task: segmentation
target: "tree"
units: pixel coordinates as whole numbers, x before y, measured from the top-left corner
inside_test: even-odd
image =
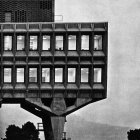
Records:
[[[128,133],[127,131],[128,140],[140,140],[140,129],[134,129],[136,130],[130,130]]]
[[[33,123],[29,122],[25,123],[22,127],[21,129],[20,127],[13,125],[9,125],[7,129],[5,135],[7,137],[2,140],[39,140],[39,133],[37,129],[36,128]]]
[[[36,128],[33,123],[29,122],[25,123],[22,127],[22,133],[25,140],[38,140],[39,138],[39,133],[37,129]]]
[[[21,135],[22,133],[21,128],[20,128],[17,126],[13,125],[9,125],[9,126],[6,131],[6,138],[3,140],[16,140],[21,139]]]

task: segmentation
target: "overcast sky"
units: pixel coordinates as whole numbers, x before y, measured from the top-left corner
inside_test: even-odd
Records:
[[[140,1],[138,0],[56,0],[55,9],[55,15],[63,15],[63,22],[103,22],[107,21],[109,25],[108,50],[108,99],[101,101],[91,104],[74,113],[84,118],[91,121],[110,124],[115,125],[135,127],[140,127]],[[12,119],[7,121],[14,123],[16,121],[18,121],[13,118],[19,118],[19,123],[23,125],[22,119],[20,118],[24,118],[23,121],[31,119],[35,122],[35,120],[40,121],[39,119],[23,110],[18,107],[3,106],[0,110],[0,112],[5,112],[4,114],[0,113],[2,119],[6,121],[7,116],[4,115],[9,112],[9,117],[7,117]],[[70,115],[68,118],[72,116]]]
[[[109,25],[108,50],[108,97],[106,100],[98,102],[99,103],[94,103],[76,112],[79,115],[89,120],[104,123],[126,126],[140,127],[140,66],[140,7],[140,0],[106,0],[102,1],[96,0],[73,0],[69,1],[63,0],[57,0],[56,13],[63,15],[65,21],[71,22],[71,20],[81,22],[88,22],[108,21]],[[58,3],[61,2],[61,4]]]

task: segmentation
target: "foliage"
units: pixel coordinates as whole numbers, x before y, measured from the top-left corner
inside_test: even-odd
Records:
[[[33,123],[29,122],[25,123],[22,127],[21,129],[20,127],[13,125],[9,125],[7,129],[5,135],[7,137],[2,140],[39,140],[39,133],[37,129],[36,128]]]
[[[128,139],[129,140],[140,140],[140,129],[136,129],[134,130],[130,130],[128,133],[127,131]]]
[[[29,122],[25,123],[22,127],[22,132],[25,140],[38,140],[38,137],[39,133],[37,129],[36,128],[33,123]]]
[[[7,129],[6,134],[6,139],[4,140],[10,140],[21,139],[21,128],[19,128],[19,127],[14,125],[10,125]]]

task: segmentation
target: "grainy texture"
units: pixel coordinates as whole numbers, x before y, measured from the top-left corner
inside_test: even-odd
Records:
[[[14,22],[53,22],[54,20],[54,0],[21,0],[1,0],[0,3],[0,9],[1,7],[0,14],[0,22],[5,22],[5,14],[6,12],[10,12],[11,14],[11,21]]]

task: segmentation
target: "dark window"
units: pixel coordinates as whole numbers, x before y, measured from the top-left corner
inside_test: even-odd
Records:
[[[5,15],[5,22],[11,22],[11,18],[12,20],[11,16],[11,12],[6,12]]]
[[[44,0],[40,1],[40,9],[44,9],[42,10],[47,9],[49,10],[52,9],[52,0],[47,0],[43,1]]]
[[[26,11],[22,10],[20,10],[22,11],[19,10],[15,11],[15,22],[26,22]]]

